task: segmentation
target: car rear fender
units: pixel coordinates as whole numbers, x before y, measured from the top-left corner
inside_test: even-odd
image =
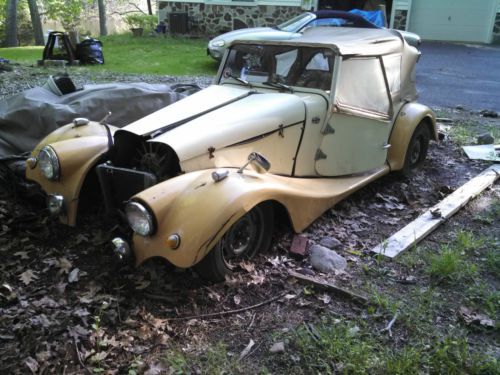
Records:
[[[392,171],[401,170],[403,167],[407,148],[414,131],[420,123],[428,127],[431,139],[438,141],[435,115],[431,109],[424,105],[415,102],[411,102],[402,107],[397,117],[389,139],[389,143],[391,146],[388,153],[388,162]]]
[[[108,140],[107,136],[84,136],[86,137],[65,139],[54,143],[49,144],[57,154],[60,164],[60,177],[58,181],[51,181],[44,177],[37,164],[32,170],[28,165],[26,168],[26,178],[33,181],[37,182],[47,194],[58,194],[63,196],[65,204],[64,214],[60,216],[60,221],[64,224],[74,226],[76,222],[79,195],[84,181],[88,173],[100,159],[108,150]]]

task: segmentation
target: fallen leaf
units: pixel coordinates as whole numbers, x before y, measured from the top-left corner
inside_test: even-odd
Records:
[[[26,271],[22,273],[19,277],[19,278],[25,285],[29,285],[33,280],[38,279],[38,278],[33,271],[29,270],[26,270]]]
[[[39,368],[39,364],[38,363],[35,359],[31,357],[27,357],[25,361],[26,366],[30,369],[33,374],[37,373]]]
[[[22,259],[27,260],[25,259],[30,259],[29,255],[28,257],[28,252],[24,251],[20,251],[15,253],[12,255],[20,257]]]
[[[478,313],[464,306],[460,306],[459,312],[462,318],[466,324],[478,324],[485,327],[490,328],[495,328],[495,322],[488,316],[484,314]]]
[[[249,273],[251,273],[255,271],[255,264],[247,261],[243,261],[239,263],[240,267]]]
[[[90,357],[90,361],[93,363],[97,363],[102,361],[107,357],[108,353],[106,352],[98,352]]]
[[[68,278],[68,282],[70,283],[77,282],[79,279],[79,273],[81,271],[77,268],[75,268],[69,273]]]
[[[331,301],[331,297],[327,294],[323,294],[323,295],[316,297],[320,300],[325,304],[329,304]]]
[[[173,370],[169,368],[164,366],[162,363],[158,362],[159,363],[152,364],[150,365],[149,369],[144,372],[144,375],[157,375],[169,372],[171,372],[167,370]]]
[[[238,305],[241,303],[241,296],[237,295],[236,294],[233,298],[235,304]]]
[[[57,267],[64,273],[68,274],[70,271],[72,267],[72,264],[67,258],[63,257],[62,257],[57,260]]]

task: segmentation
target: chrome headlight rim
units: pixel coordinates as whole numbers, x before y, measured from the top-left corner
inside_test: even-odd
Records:
[[[54,181],[59,180],[60,176],[60,163],[57,154],[54,149],[50,146],[44,146],[39,152],[37,157],[39,168],[44,177],[49,180]],[[50,169],[45,168],[50,166]]]
[[[149,208],[144,203],[137,201],[129,201],[125,206],[125,215],[128,223],[132,230],[137,234],[146,237],[151,236],[155,233],[156,229],[156,224],[154,216]],[[143,223],[139,223],[136,221],[132,220],[131,215],[134,214],[139,215],[138,218],[143,220]],[[143,226],[144,222],[148,225],[145,227]]]
[[[210,42],[210,47],[215,48],[220,48],[225,46],[225,41],[223,40],[215,40]]]

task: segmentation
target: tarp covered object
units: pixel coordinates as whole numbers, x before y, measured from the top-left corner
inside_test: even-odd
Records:
[[[358,9],[351,9],[350,13],[356,14],[364,18],[377,26],[382,27],[386,27],[384,20],[383,13],[381,10],[369,11],[365,11]]]
[[[33,88],[0,101],[0,157],[17,154],[27,151],[31,151],[41,139],[60,126],[70,123],[75,117],[85,117],[94,121],[99,121],[109,112],[113,112],[107,122],[112,125],[122,127],[201,89],[195,85],[175,85],[136,83],[113,83],[85,86],[83,90],[60,96],[56,95],[46,89],[39,87]]]

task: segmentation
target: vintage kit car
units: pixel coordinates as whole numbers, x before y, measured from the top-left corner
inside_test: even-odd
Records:
[[[87,192],[98,190],[107,210],[128,223],[130,232],[113,239],[113,249],[120,259],[135,255],[136,265],[152,257],[163,257],[179,268],[195,267],[203,277],[222,281],[241,258],[248,257],[270,246],[274,220],[278,217],[288,219],[294,231],[300,232],[334,204],[370,182],[392,171],[409,172],[425,159],[430,139],[437,140],[435,117],[429,107],[416,103],[415,72],[418,51],[406,43],[399,33],[383,29],[318,28],[310,29],[300,38],[288,41],[237,41],[226,51],[213,85],[119,129],[105,123],[78,119],[48,135],[33,151],[26,167],[27,178],[37,182],[48,195],[48,209],[69,225],[75,225],[78,211]]]

